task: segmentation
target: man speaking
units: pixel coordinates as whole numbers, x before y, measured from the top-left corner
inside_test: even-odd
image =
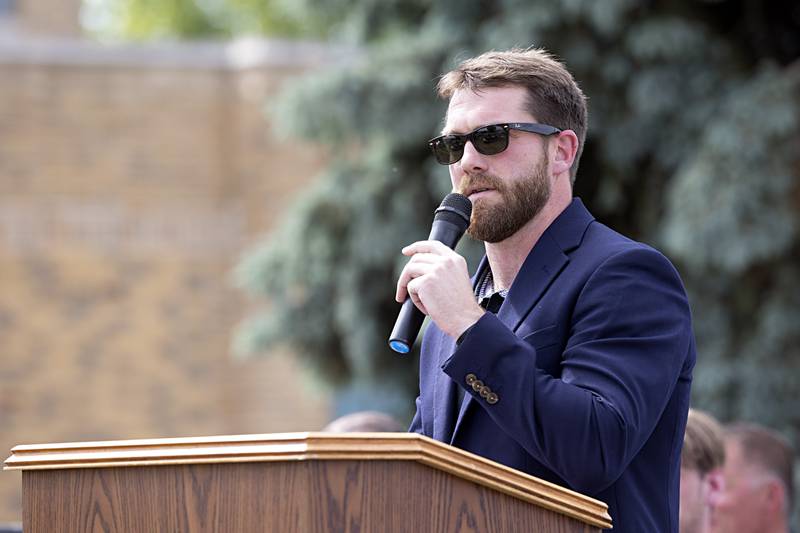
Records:
[[[408,296],[433,321],[423,337],[420,368],[420,391],[411,430],[607,502],[616,532],[677,532],[681,444],[683,440],[695,354],[689,306],[682,283],[674,267],[658,251],[620,235],[597,221],[571,192],[587,130],[586,98],[564,66],[545,52],[533,49],[492,52],[465,61],[441,78],[437,90],[449,103],[443,133],[429,142],[437,162],[448,166],[453,189],[469,198],[473,206],[468,234],[485,242],[485,256],[471,280],[464,259],[439,241],[417,241],[402,250],[410,259],[400,275],[395,299],[403,302]]]

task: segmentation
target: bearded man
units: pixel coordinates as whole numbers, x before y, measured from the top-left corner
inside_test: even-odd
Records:
[[[464,258],[437,241],[417,241],[402,250],[410,259],[399,277],[396,300],[410,298],[433,321],[423,336],[420,365],[420,391],[411,430],[607,502],[614,532],[678,532],[680,460],[695,353],[689,306],[681,280],[671,263],[657,250],[624,237],[596,221],[572,191],[587,128],[586,98],[566,68],[544,51],[532,49],[487,53],[465,61],[439,81],[439,95],[450,100],[442,135],[428,142],[438,162],[448,166],[453,189],[469,197],[473,205],[470,235],[485,242],[485,256],[471,280]]]

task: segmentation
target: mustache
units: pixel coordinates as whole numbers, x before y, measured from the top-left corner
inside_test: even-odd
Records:
[[[490,189],[494,189],[498,191],[504,191],[504,182],[498,177],[486,174],[481,174],[479,175],[465,176],[458,188],[457,192],[468,197],[470,191],[483,188]]]

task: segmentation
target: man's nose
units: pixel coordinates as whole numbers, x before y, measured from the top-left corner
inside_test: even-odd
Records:
[[[488,164],[488,156],[484,155],[477,151],[471,141],[467,141],[464,147],[464,152],[461,160],[457,163],[465,173],[483,172],[487,170]]]

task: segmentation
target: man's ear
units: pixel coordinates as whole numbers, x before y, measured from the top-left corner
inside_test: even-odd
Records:
[[[724,476],[720,467],[712,470],[705,475],[704,481],[707,487],[706,494],[706,502],[710,507],[715,508],[724,494],[725,490],[725,485]]]
[[[551,136],[550,141],[552,149],[551,170],[554,175],[560,175],[566,172],[568,175],[577,154],[578,148],[578,139],[575,133],[571,130],[565,130],[558,134]]]
[[[781,512],[785,509],[786,501],[786,492],[782,483],[776,479],[770,479],[766,484],[766,492],[767,504],[772,511],[773,509],[776,513]]]

